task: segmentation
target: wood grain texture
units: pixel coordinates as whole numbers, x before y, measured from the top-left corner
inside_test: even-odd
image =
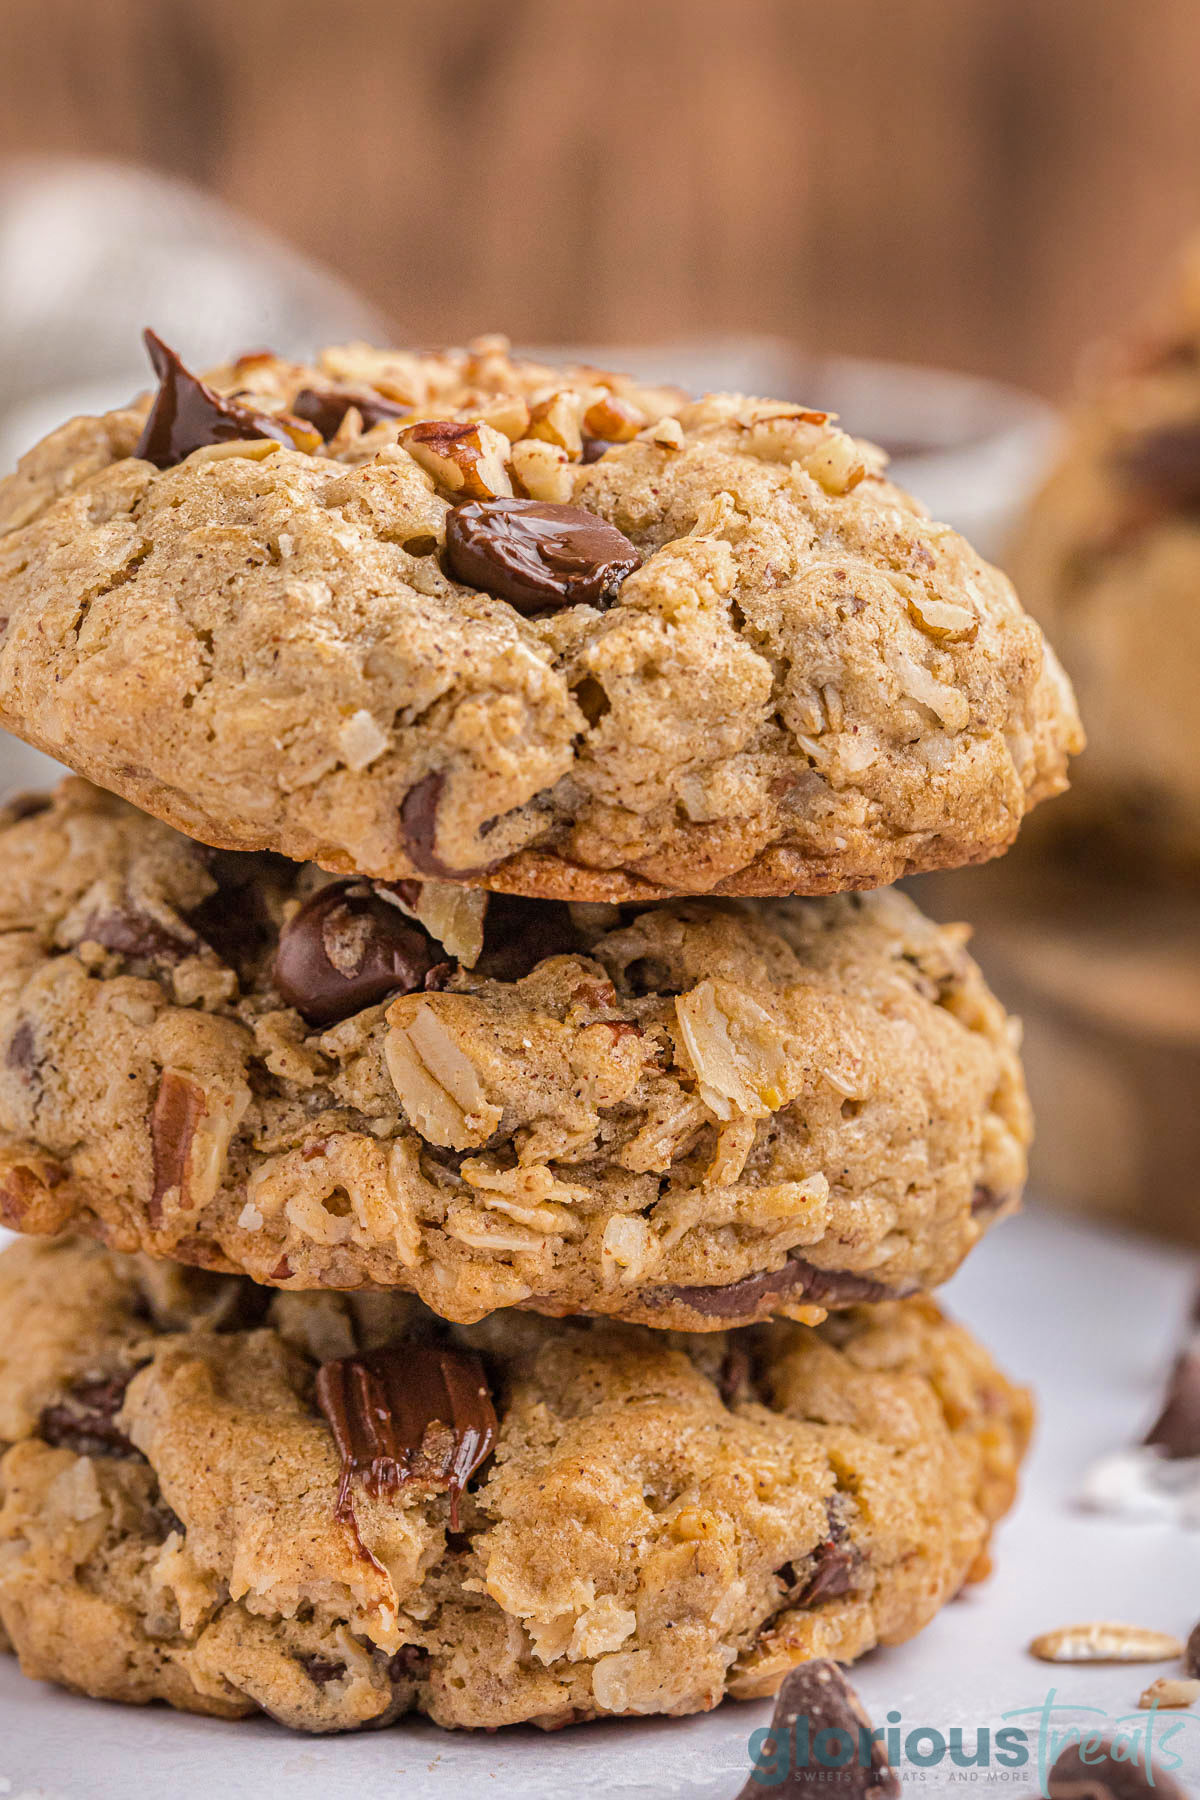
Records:
[[[499,326],[524,339],[653,337],[725,329],[781,331],[816,346],[933,360],[1062,390],[1080,342],[1133,310],[1185,229],[1200,220],[1200,5],[1183,0],[840,0],[455,0],[4,0],[0,81],[0,151],[67,150],[134,158],[197,179],[339,268],[394,318],[398,335],[427,343]]]

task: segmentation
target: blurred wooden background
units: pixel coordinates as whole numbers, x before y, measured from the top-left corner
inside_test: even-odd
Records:
[[[721,329],[785,331],[810,345],[937,361],[1062,391],[1080,341],[1134,308],[1182,233],[1200,220],[1200,0],[595,0],[93,0],[3,0],[0,69],[0,151],[63,150],[141,159],[212,188],[342,271],[393,316],[400,336],[428,343],[498,326],[523,339],[652,337]]]

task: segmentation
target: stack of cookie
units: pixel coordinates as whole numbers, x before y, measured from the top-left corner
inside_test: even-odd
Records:
[[[10,806],[0,829],[0,1218],[30,1237],[0,1257],[0,1621],[26,1672],[102,1696],[337,1731],[419,1710],[450,1727],[690,1711],[773,1691],[793,1664],[903,1640],[984,1567],[989,1528],[1011,1500],[1029,1402],[926,1296],[1019,1198],[1030,1125],[1013,1030],[952,927],[935,926],[886,883],[912,870],[982,859],[1005,848],[1030,804],[1060,788],[1079,732],[1068,685],[1004,579],[885,479],[882,455],[800,406],[645,389],[605,373],[515,363],[500,340],[437,356],[329,350],[314,369],[253,355],[201,382],[155,338],[153,399],[55,432],[0,489],[0,719],[86,776]]]

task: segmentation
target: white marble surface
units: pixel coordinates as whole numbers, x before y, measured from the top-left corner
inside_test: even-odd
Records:
[[[968,1747],[978,1726],[997,1727],[1009,1709],[1039,1706],[1052,1686],[1062,1707],[1091,1707],[1112,1719],[1133,1712],[1143,1684],[1163,1669],[1052,1667],[1030,1660],[1023,1648],[1034,1634],[1059,1625],[1106,1616],[1186,1634],[1200,1613],[1200,1535],[1168,1524],[1133,1524],[1079,1513],[1070,1503],[1084,1468],[1097,1454],[1137,1436],[1149,1420],[1196,1274],[1191,1257],[1032,1210],[997,1230],[948,1290],[948,1298],[1013,1372],[1039,1389],[1040,1425],[1019,1509],[1000,1531],[992,1580],[949,1608],[914,1643],[867,1657],[853,1678],[877,1725],[891,1708],[902,1712],[903,1728],[963,1726]],[[748,1770],[747,1738],[771,1717],[768,1705],[729,1705],[693,1721],[596,1724],[547,1737],[528,1730],[467,1738],[408,1723],[385,1732],[331,1740],[301,1740],[266,1722],[231,1724],[98,1704],[24,1682],[7,1658],[0,1663],[0,1795],[9,1800],[33,1792],[63,1800],[210,1800],[387,1800],[557,1800],[574,1789],[629,1800],[733,1800]],[[905,1793],[929,1797],[973,1790],[1027,1797],[1037,1791],[1037,1771],[959,1771],[905,1768]],[[1189,1716],[1168,1748],[1185,1756],[1182,1774],[1200,1790],[1200,1716]],[[1166,1715],[1158,1735],[1180,1717]]]

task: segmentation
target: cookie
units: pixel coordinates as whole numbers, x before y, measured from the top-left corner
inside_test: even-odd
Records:
[[[696,1330],[898,1295],[943,1281],[994,1219],[1017,1202],[1030,1124],[1012,1027],[965,951],[963,928],[933,925],[897,892],[772,902],[698,899],[624,908],[518,900],[436,883],[381,884],[334,878],[267,855],[212,852],[74,777],[54,794],[17,805],[0,829],[0,1222],[27,1232],[92,1231],[121,1251],[144,1250],[294,1288],[410,1288],[442,1316],[467,1322],[502,1307],[608,1314]]]
[[[160,385],[153,403],[67,424],[30,453],[0,491],[0,724],[192,836],[225,848],[274,850],[339,873],[444,879],[562,900],[619,901],[693,893],[816,894],[882,885],[914,870],[979,861],[1005,848],[1033,803],[1060,790],[1080,733],[1068,684],[1005,578],[883,476],[884,457],[804,407],[727,395],[691,402],[599,373],[514,364],[495,341],[430,359],[359,349],[326,351],[312,370],[255,355],[201,383],[154,340]]]
[[[1152,324],[1092,368],[1088,387],[1069,422],[1061,460],[1031,508],[1010,560],[1023,597],[1055,638],[1077,686],[1091,739],[1067,808],[1050,828],[1090,836],[1101,851],[1117,854],[1139,874],[1154,859],[1194,873],[1200,866],[1200,732],[1194,699],[1200,662],[1200,312],[1200,242],[1198,238],[1182,264],[1175,289]]]
[[[472,1327],[447,1328],[407,1296],[290,1295],[63,1241],[10,1247],[0,1265],[0,1620],[27,1673],[113,1700],[152,1701],[231,1718],[262,1710],[298,1730],[331,1731],[385,1724],[414,1709],[449,1727],[556,1726],[609,1714],[692,1713],[732,1696],[767,1695],[804,1658],[853,1659],[876,1644],[905,1640],[984,1567],[989,1527],[1010,1504],[1031,1408],[968,1335],[922,1298],[856,1310],[816,1328],[785,1322],[695,1337],[602,1321],[552,1321],[506,1312]]]

